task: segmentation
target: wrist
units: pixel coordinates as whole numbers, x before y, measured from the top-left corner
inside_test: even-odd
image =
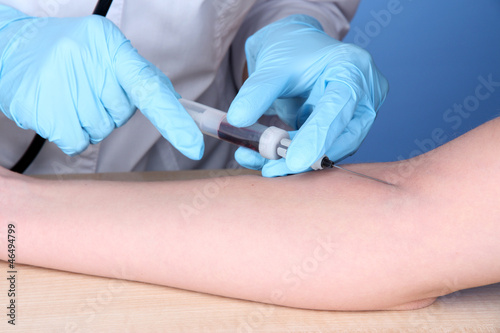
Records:
[[[315,18],[309,15],[303,14],[295,14],[284,18],[279,21],[275,22],[278,23],[282,22],[283,24],[290,25],[296,24],[307,25],[311,27],[321,31],[324,32],[324,30],[320,22]]]
[[[324,32],[324,30],[320,22],[315,18],[311,16],[304,14],[293,14],[279,20],[271,23],[261,28],[248,38],[246,42],[253,38],[262,39],[266,37],[269,33],[273,34],[272,33],[277,30],[286,29],[286,33],[291,31],[287,29],[293,29],[294,28],[301,29],[305,26]]]
[[[11,23],[16,20],[25,18],[28,16],[27,15],[9,6],[0,4],[0,31],[10,24]]]
[[[0,5],[0,56],[5,48],[11,43],[11,39],[16,36],[19,38],[23,38],[22,33],[18,27],[11,29],[12,23],[29,17],[27,15],[11,7],[4,5]]]
[[[285,44],[296,50],[299,44],[303,44],[303,38],[310,39],[313,34],[326,35],[319,21],[311,16],[303,14],[294,14],[272,23],[262,28],[248,38],[245,43],[245,53],[248,66],[248,71],[250,75],[256,70],[256,63],[260,53],[264,50],[279,47]],[[292,54],[287,55],[292,56]]]

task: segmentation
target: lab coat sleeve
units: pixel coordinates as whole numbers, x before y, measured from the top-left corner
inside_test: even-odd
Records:
[[[335,38],[340,40],[346,35],[349,29],[349,23],[353,17],[359,4],[359,0],[258,0],[245,19],[234,40],[231,49],[232,68],[235,81],[238,88],[241,86],[243,69],[246,62],[245,49],[245,41],[255,32],[273,22],[294,14],[305,14],[316,18],[321,24],[326,33]]]

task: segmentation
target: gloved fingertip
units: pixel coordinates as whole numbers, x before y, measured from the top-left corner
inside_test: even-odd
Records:
[[[233,101],[230,107],[227,114],[227,120],[230,125],[237,127],[246,127],[251,125],[257,121],[257,119],[252,119],[255,117],[251,117],[251,110],[249,111],[248,104],[240,99]]]
[[[268,178],[280,177],[289,175],[295,173],[289,169],[286,164],[286,162],[283,158],[279,160],[271,161],[264,166],[262,170],[262,176]]]
[[[199,160],[203,157],[204,153],[205,144],[203,139],[203,135],[199,129],[199,128],[189,122],[187,122],[183,128],[179,130],[180,129],[169,131],[163,131],[163,135],[177,150],[190,159],[195,160]],[[178,119],[180,123],[181,121]]]
[[[192,160],[201,160],[203,156],[204,152],[204,146],[201,148],[196,148],[194,147],[190,149],[189,148],[179,149],[180,152],[185,156]]]
[[[203,141],[201,144],[196,147],[198,148],[193,149],[193,154],[192,159],[195,160],[201,160],[203,157],[205,149],[205,145]]]
[[[289,169],[294,172],[302,172],[306,170],[316,161],[315,158],[318,154],[315,149],[310,149],[313,148],[309,146],[307,147],[301,147],[300,143],[296,143],[292,142],[292,145],[288,151],[286,160],[286,164]]]
[[[287,173],[276,173],[272,171],[269,169],[262,169],[262,176],[266,178],[271,178],[280,177],[288,175]]]
[[[75,149],[76,148],[59,147],[63,153],[69,156],[75,156],[80,154],[87,149],[88,145],[88,144],[83,147],[79,147]]]
[[[286,164],[289,169],[294,172],[300,172],[304,171],[314,163],[303,162],[305,161],[302,159],[295,159],[287,158]]]
[[[201,160],[204,154],[205,146],[205,145],[202,139],[201,142],[199,142],[196,144],[190,149],[185,150],[184,155],[193,160]]]
[[[87,132],[83,131],[75,131],[75,137],[69,139],[67,138],[63,140],[59,138],[64,136],[59,134],[55,139],[49,137],[49,140],[58,146],[65,155],[74,156],[80,154],[85,151],[88,147],[91,141],[89,136]]]
[[[205,148],[204,143],[201,148],[199,150],[197,156],[195,160],[201,160],[204,154],[204,152]]]
[[[240,147],[235,153],[235,160],[242,166],[249,169],[258,170],[262,169],[264,165],[266,160],[261,155],[256,152],[244,147]]]
[[[100,139],[90,139],[90,143],[94,145],[99,143],[102,142],[103,138],[98,138]]]

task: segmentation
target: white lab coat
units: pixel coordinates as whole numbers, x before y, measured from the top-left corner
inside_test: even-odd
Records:
[[[329,34],[339,39],[345,35],[358,4],[356,0],[170,0],[114,0],[108,16],[120,28],[142,55],[160,68],[172,81],[175,89],[185,98],[196,100],[226,111],[240,86],[243,67],[245,62],[244,45],[246,38],[265,25],[292,14],[307,14],[317,18]],[[173,170],[203,168],[207,169],[233,167],[237,166],[232,156],[236,147],[205,137],[206,149],[204,157],[201,161],[192,161],[181,154],[166,141],[141,113],[137,112],[127,124],[116,130],[100,144],[92,145],[79,156],[71,157],[65,155],[54,144],[47,142],[37,158],[27,171],[26,174],[49,174]],[[5,4],[34,16],[56,16],[61,17],[90,15],[98,0],[0,0],[0,4]],[[34,132],[20,129],[0,112],[0,165],[9,168],[22,156],[34,136]]]

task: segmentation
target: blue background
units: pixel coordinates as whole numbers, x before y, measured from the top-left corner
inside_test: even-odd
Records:
[[[500,115],[500,0],[362,0],[358,11],[351,25],[351,30],[344,41],[357,44],[371,53],[379,69],[389,79],[390,91],[368,136],[358,151],[344,162],[362,162],[389,161],[408,158],[450,140],[495,117]],[[489,92],[486,87],[480,88],[481,100],[476,97],[476,89],[481,83],[479,77],[487,81],[489,77],[499,85],[486,99],[484,95]],[[463,105],[469,103],[463,116],[453,111],[454,105]],[[395,14],[388,15],[390,8]]]

